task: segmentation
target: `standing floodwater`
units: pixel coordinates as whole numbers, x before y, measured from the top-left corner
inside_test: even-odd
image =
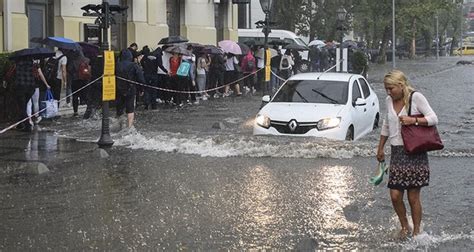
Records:
[[[0,250],[162,250],[219,250],[276,249],[295,250],[336,249],[439,250],[474,251],[473,179],[474,139],[472,127],[474,119],[474,103],[472,97],[474,73],[471,66],[453,67],[437,73],[421,74],[453,64],[453,60],[438,63],[423,61],[402,65],[402,70],[415,77],[412,82],[429,100],[440,121],[438,129],[446,146],[444,150],[430,153],[431,185],[423,189],[423,233],[415,239],[400,241],[395,238],[399,228],[398,219],[393,210],[385,183],[375,188],[367,182],[376,170],[375,154],[380,129],[357,142],[344,142],[310,138],[270,137],[254,137],[251,133],[253,118],[260,105],[258,97],[231,98],[213,101],[181,110],[137,111],[136,130],[120,130],[118,120],[112,119],[112,135],[116,144],[109,150],[110,158],[102,160],[94,142],[99,137],[100,121],[83,121],[67,117],[43,127],[40,132],[31,135],[15,132],[0,136],[0,199],[2,206],[0,213]],[[51,172],[41,175],[28,174],[24,162],[42,161],[47,165]],[[372,84],[381,101],[381,113],[385,114],[383,86],[379,77],[384,71],[374,69]],[[226,126],[222,129],[211,128],[217,121]]]

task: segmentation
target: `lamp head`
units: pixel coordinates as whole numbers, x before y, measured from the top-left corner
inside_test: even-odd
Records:
[[[347,12],[343,7],[339,7],[336,12],[338,22],[339,21],[345,21],[346,19]]]
[[[271,11],[272,6],[273,2],[273,0],[260,0],[260,4],[262,9],[265,14],[269,14]]]

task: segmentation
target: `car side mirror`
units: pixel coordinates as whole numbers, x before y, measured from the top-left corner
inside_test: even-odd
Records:
[[[366,104],[366,100],[361,98],[357,98],[353,103],[354,106],[365,106]]]
[[[265,105],[269,103],[271,99],[269,95],[266,95],[262,97],[262,102],[260,106],[260,109],[262,109]]]
[[[262,102],[265,103],[271,102],[270,101],[270,96],[268,95],[264,95],[262,98]]]

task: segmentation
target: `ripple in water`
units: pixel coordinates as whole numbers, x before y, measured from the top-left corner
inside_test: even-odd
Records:
[[[365,157],[374,157],[375,155],[377,141],[373,139],[352,142],[342,141],[335,141],[319,138],[297,138],[236,135],[231,134],[225,135],[201,135],[201,136],[178,133],[164,132],[154,133],[148,132],[143,134],[134,129],[125,131],[113,136],[116,145],[122,146],[133,149],[140,149],[198,155],[204,157],[231,157],[235,156],[252,157],[272,157],[295,158],[327,158],[348,159],[356,156]],[[474,156],[470,150],[460,150],[447,149],[430,153],[432,156],[449,157],[470,157]]]

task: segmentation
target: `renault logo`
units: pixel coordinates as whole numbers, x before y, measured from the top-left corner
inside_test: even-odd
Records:
[[[293,132],[294,132],[298,126],[298,122],[297,124],[296,120],[291,120],[288,124],[288,126],[292,133]]]

